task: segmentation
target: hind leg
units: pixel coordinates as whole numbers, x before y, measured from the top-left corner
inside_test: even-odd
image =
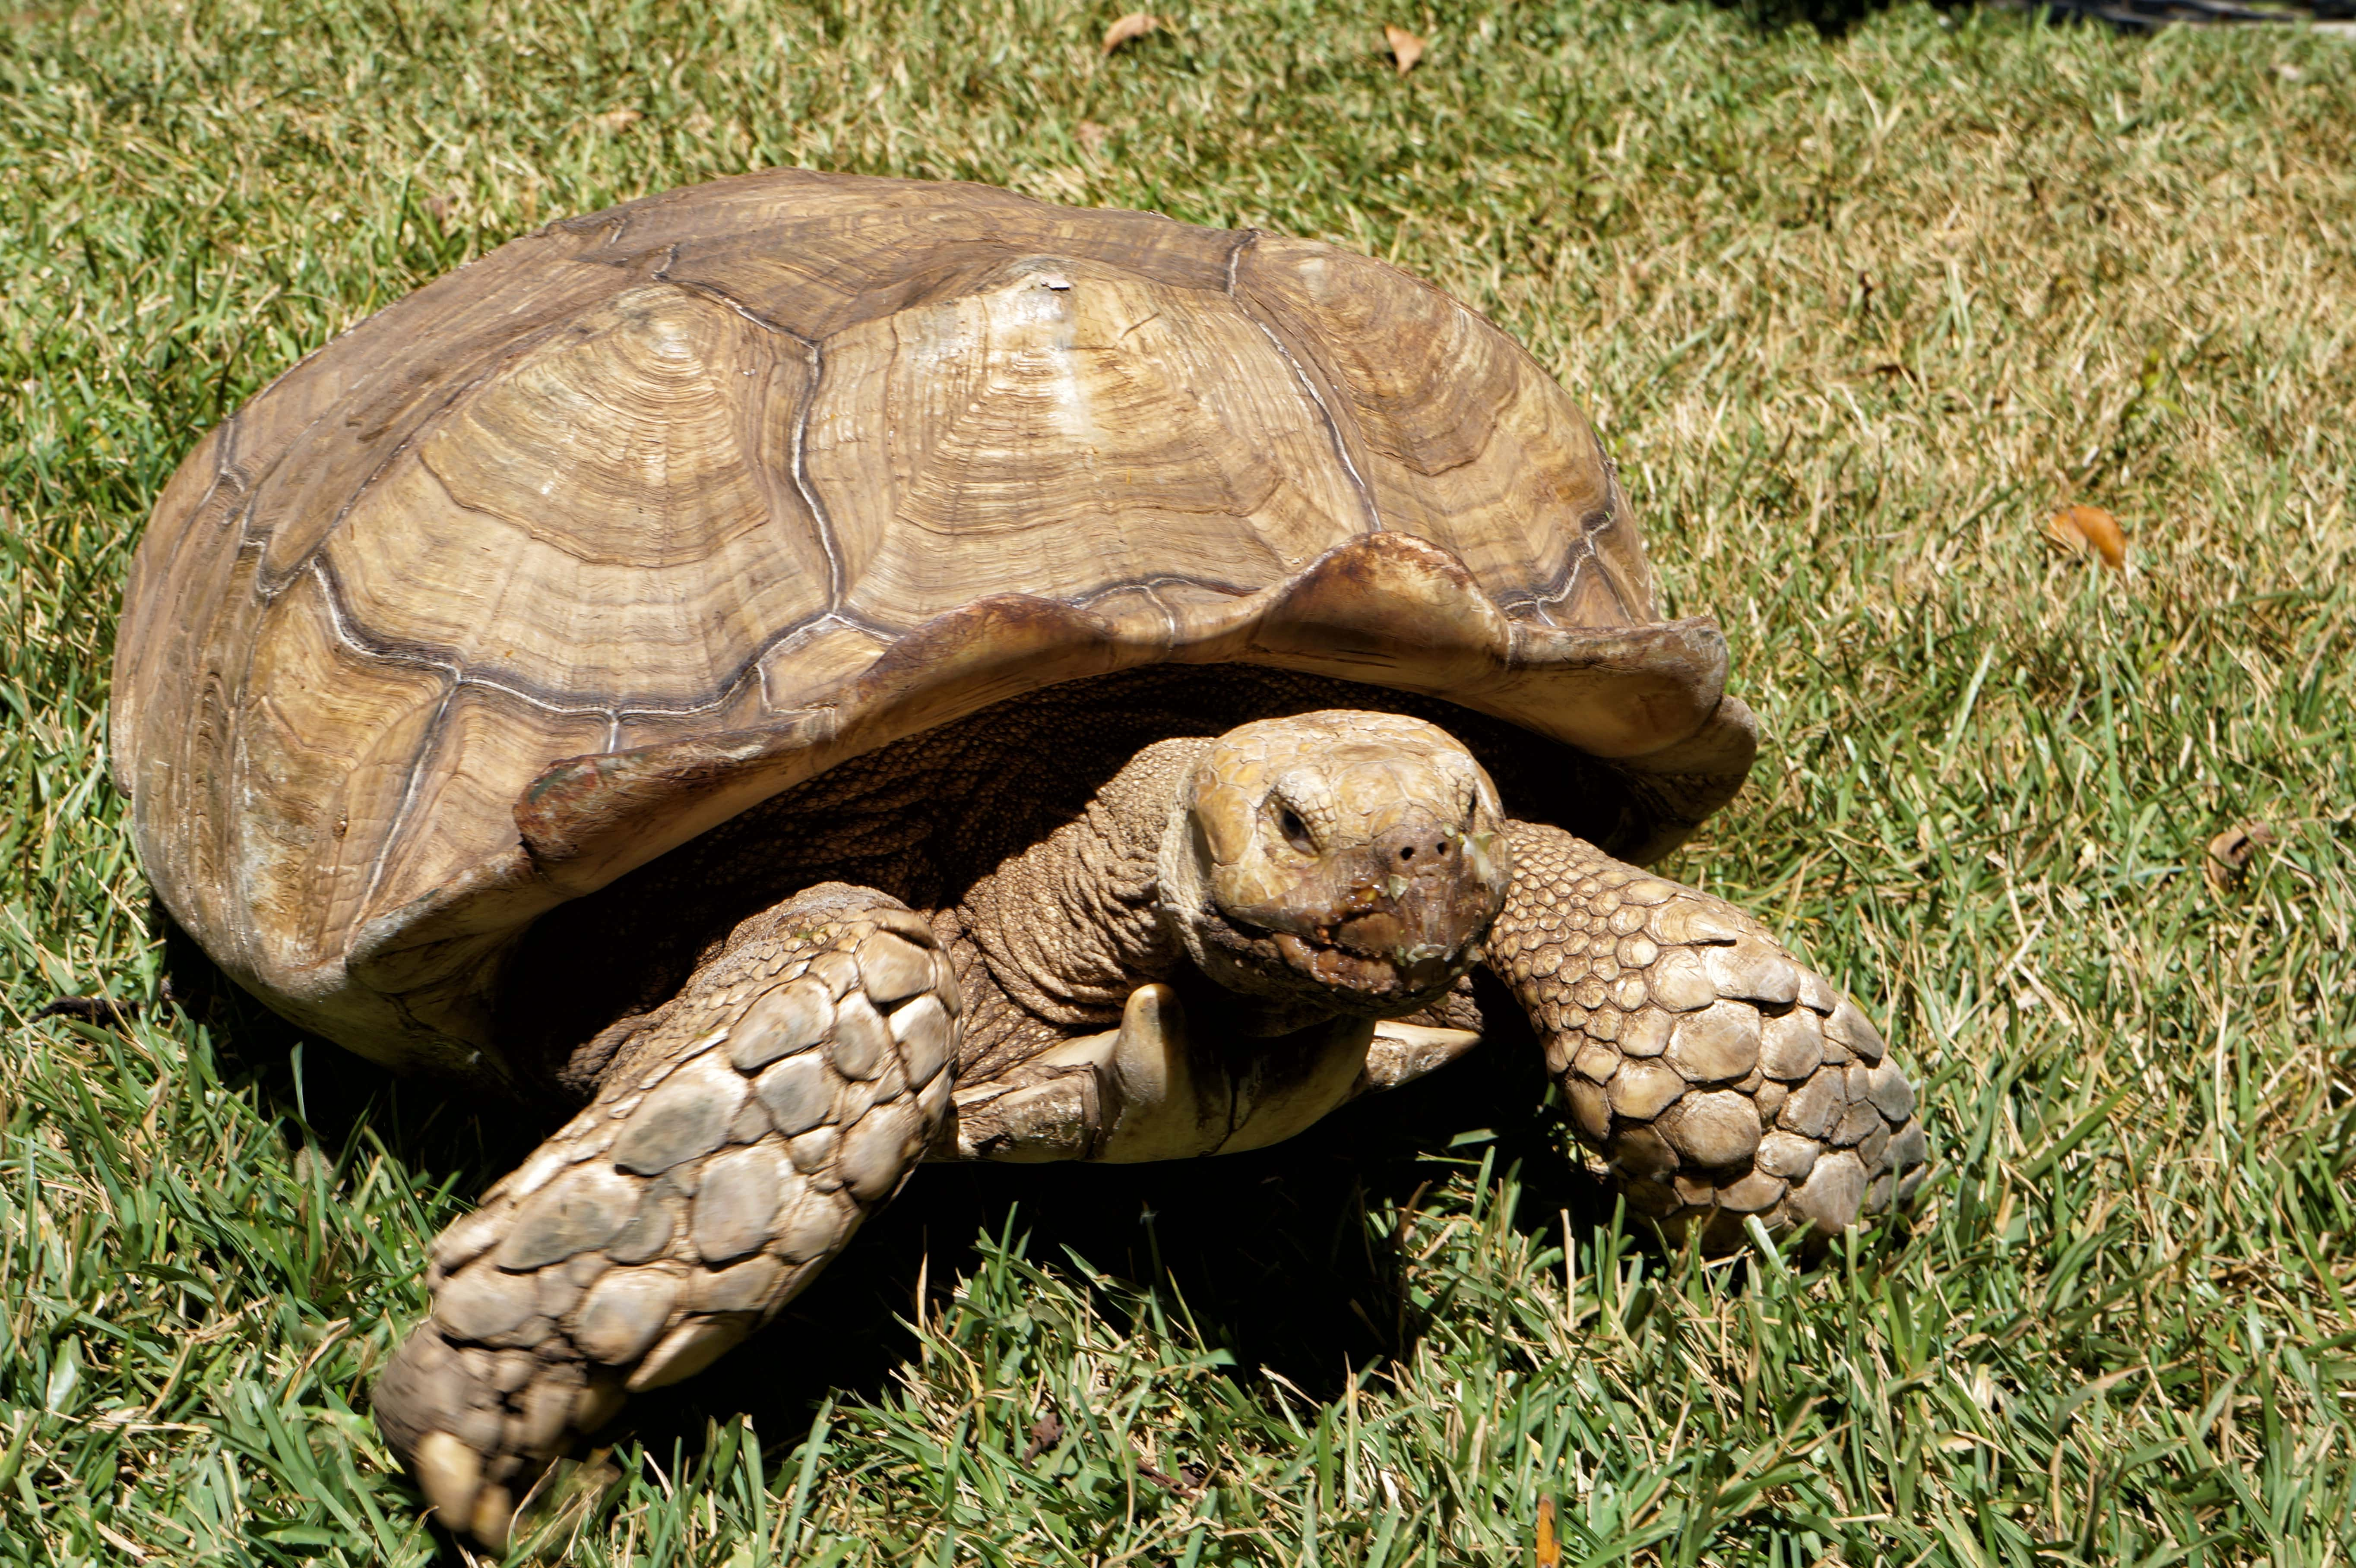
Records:
[[[951,966],[921,918],[873,890],[827,883],[753,918],[618,1050],[595,1100],[436,1240],[432,1250],[433,1315],[402,1345],[373,1392],[376,1419],[450,1530],[503,1548],[518,1497],[554,1456],[614,1416],[628,1393],[677,1381],[701,1370],[778,1311],[898,1187],[932,1139],[948,1104],[960,1009]]]

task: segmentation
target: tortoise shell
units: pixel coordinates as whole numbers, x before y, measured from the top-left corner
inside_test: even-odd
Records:
[[[498,1074],[490,1017],[502,959],[535,918],[840,762],[1045,685],[1161,661],[1271,665],[1448,699],[1609,763],[1627,786],[1616,850],[1657,855],[1735,792],[1753,751],[1749,713],[1722,692],[1726,649],[1708,620],[1660,621],[1636,525],[1589,421],[1526,353],[1480,316],[1394,267],[1319,244],[1126,212],[1066,209],[991,188],[780,171],[717,181],[552,225],[416,292],[305,359],[204,439],[163,492],[133,568],[117,656],[112,738],[145,866],[165,905],[228,972],[282,1012],[380,1061]]]

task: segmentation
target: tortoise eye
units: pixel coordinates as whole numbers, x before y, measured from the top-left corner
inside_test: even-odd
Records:
[[[1316,845],[1304,820],[1289,804],[1278,801],[1276,820],[1280,832],[1292,848],[1304,855],[1313,855],[1316,851]]]

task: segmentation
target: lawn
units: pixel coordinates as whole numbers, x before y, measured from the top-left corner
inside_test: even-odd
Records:
[[[930,1169],[779,1325],[713,1375],[643,1403],[626,1442],[569,1473],[527,1554],[604,1563],[1529,1563],[1547,1506],[1564,1563],[2338,1564],[2356,1555],[2356,44],[2287,27],[2121,37],[1990,11],[1886,10],[1836,38],[1695,4],[1500,0],[1387,13],[1265,0],[1184,7],[1108,59],[1097,41],[1118,10],[1013,0],[154,3],[23,7],[0,27],[0,1563],[454,1563],[366,1416],[369,1378],[423,1307],[423,1243],[513,1159],[533,1130],[372,1073],[232,997],[198,991],[117,1029],[32,1015],[59,992],[147,996],[166,965],[101,751],[120,581],[152,496],[202,432],[299,357],[414,286],[541,222],[691,180],[776,164],[1000,182],[1044,197],[1318,237],[1394,259],[1489,312],[1578,392],[1618,455],[1674,610],[1718,615],[1769,741],[1750,790],[1665,868],[1757,910],[1863,998],[1924,1082],[1938,1168],[1912,1221],[1808,1265],[1665,1253],[1580,1173],[1537,1063],[1491,1052],[1269,1152],[1189,1168]],[[2049,542],[2040,525],[2071,502],[2115,513],[2132,548],[2124,571]],[[2272,836],[2238,877],[2203,872],[2211,837],[2253,823]],[[1382,49],[1385,21],[1430,40],[1405,78]]]

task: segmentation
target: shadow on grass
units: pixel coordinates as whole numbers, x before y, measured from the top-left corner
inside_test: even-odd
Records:
[[[1515,1222],[1551,1233],[1567,1209],[1580,1226],[1610,1223],[1611,1194],[1562,1155],[1537,1047],[1526,1035],[1494,1039],[1462,1061],[1408,1089],[1345,1107],[1303,1135],[1269,1149],[1205,1160],[1141,1165],[927,1166],[768,1331],[734,1355],[721,1387],[686,1386],[633,1407],[645,1441],[699,1440],[705,1418],[745,1412],[777,1432],[776,1414],[810,1408],[830,1390],[877,1395],[914,1346],[907,1327],[921,1277],[933,1312],[980,1263],[976,1242],[1012,1227],[1033,1261],[1054,1267],[1074,1255],[1099,1273],[1157,1288],[1167,1312],[1185,1311],[1208,1345],[1229,1350],[1243,1379],[1267,1369],[1319,1401],[1340,1397],[1349,1371],[1409,1355],[1424,1328],[1405,1291],[1402,1258],[1368,1216],[1387,1204],[1403,1205],[1494,1147],[1498,1170],[1520,1164],[1523,1199]],[[1451,1137],[1485,1132],[1494,1136],[1450,1150]],[[1100,1302],[1119,1323],[1118,1302]]]
[[[1826,38],[1839,38],[1891,6],[1893,0],[1711,0],[1718,8],[1738,14],[1762,32],[1777,32],[1791,27],[1808,26]],[[1946,9],[1961,0],[1951,0]]]
[[[1402,1261],[1369,1217],[1387,1203],[1402,1205],[1494,1149],[1498,1169],[1520,1166],[1522,1202],[1515,1223],[1551,1232],[1566,1210],[1580,1226],[1609,1224],[1612,1194],[1561,1154],[1565,1134],[1547,1100],[1540,1051],[1502,988],[1482,997],[1485,1016],[1508,1022],[1470,1056],[1409,1089],[1348,1105],[1301,1136],[1267,1150],[1198,1161],[1142,1165],[927,1165],[772,1327],[729,1357],[721,1371],[633,1401],[626,1432],[657,1450],[700,1451],[709,1422],[747,1413],[766,1434],[793,1431],[823,1397],[878,1398],[915,1348],[908,1328],[921,1279],[936,1308],[980,1263],[979,1243],[1013,1227],[1033,1259],[1054,1267],[1075,1256],[1100,1274],[1157,1288],[1167,1310],[1187,1312],[1207,1343],[1231,1352],[1239,1377],[1272,1371],[1316,1399],[1338,1397],[1349,1370],[1409,1355],[1423,1328],[1405,1291]],[[300,1031],[242,994],[186,937],[166,930],[166,966],[179,1004],[210,1027],[222,1079],[252,1087],[288,1138],[338,1152],[369,1130],[423,1186],[443,1183],[470,1198],[519,1161],[568,1113],[455,1104],[432,1081],[400,1078]]]
[[[2285,24],[2302,20],[2340,21],[2356,19],[2356,0],[2262,0],[2256,5],[2243,5],[2234,0],[1931,0],[1934,8],[1952,15],[1978,3],[1987,8],[2027,13],[2051,25],[2100,24],[2129,35],[2148,35],[2175,25]],[[1738,13],[1763,34],[1805,25],[1826,38],[1840,38],[1891,6],[1896,0],[1710,0],[1719,9]]]

